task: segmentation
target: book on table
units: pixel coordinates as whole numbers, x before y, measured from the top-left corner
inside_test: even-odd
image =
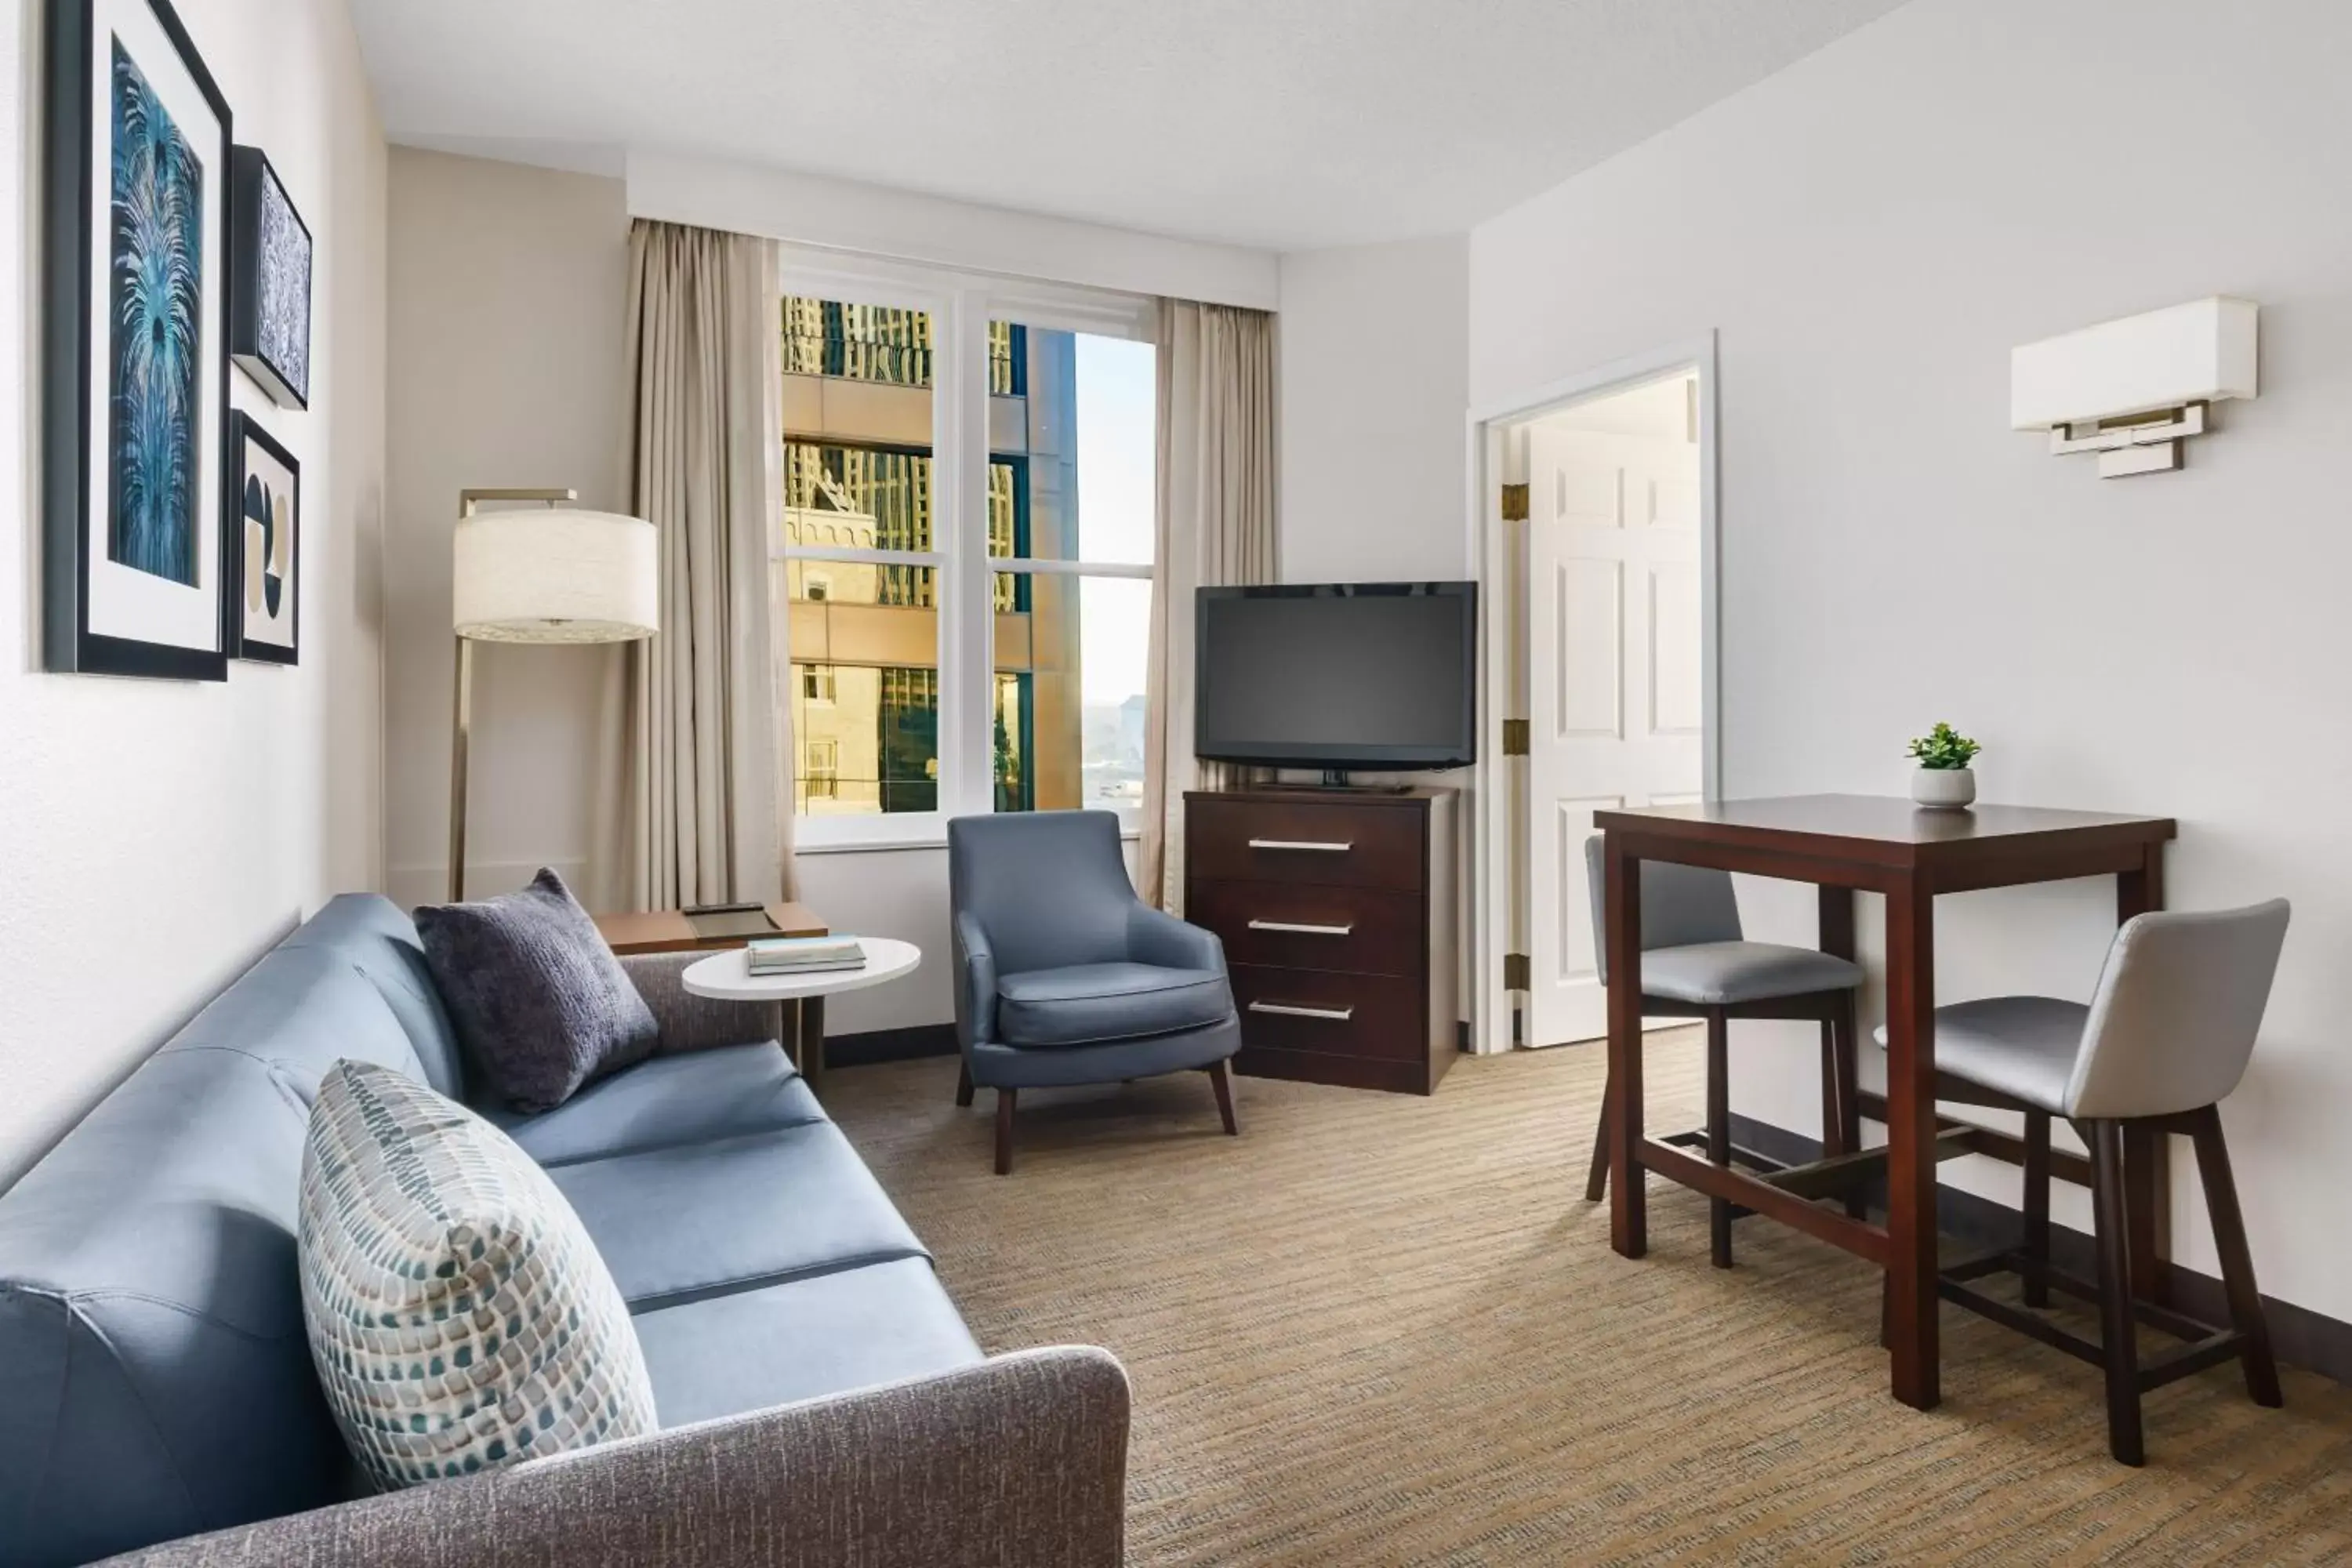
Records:
[[[863,968],[865,961],[862,948],[855,937],[827,936],[759,940],[747,943],[747,969],[753,975],[784,975]]]

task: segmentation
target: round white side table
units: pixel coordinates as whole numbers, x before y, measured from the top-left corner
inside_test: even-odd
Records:
[[[727,950],[690,964],[681,973],[681,984],[689,994],[715,999],[782,1005],[879,985],[910,973],[920,964],[921,950],[913,943],[891,938],[856,937],[866,961],[861,968],[830,970],[801,974],[754,975],[750,973],[748,949]],[[797,1064],[813,1085],[821,1080],[824,1069],[822,1040],[813,1042],[814,1058]]]

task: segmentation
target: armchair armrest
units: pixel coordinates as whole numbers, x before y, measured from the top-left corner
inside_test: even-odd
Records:
[[[692,995],[682,986],[682,972],[692,963],[712,955],[706,950],[625,955],[620,959],[624,971],[653,1013],[659,1033],[656,1054],[674,1055],[726,1046],[774,1041],[782,1035],[779,1006],[776,1003],[729,1001]]]
[[[1221,941],[1214,933],[1139,901],[1130,907],[1129,917],[1129,949],[1134,962],[1171,968],[1210,969],[1223,973],[1226,967]]]
[[[310,1568],[376,1568],[386,1562],[457,1568],[831,1568],[852,1563],[866,1568],[1116,1568],[1122,1559],[1129,1388],[1118,1362],[1099,1348],[1066,1346],[1006,1355],[953,1373],[713,1421],[157,1546],[110,1561],[119,1568],[254,1568],[297,1563]]]
[[[955,1014],[961,1044],[964,1047],[993,1039],[997,994],[997,973],[992,949],[978,916],[967,909],[954,912],[954,938],[958,973],[955,976]]]

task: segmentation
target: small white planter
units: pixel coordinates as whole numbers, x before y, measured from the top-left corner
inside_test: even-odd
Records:
[[[1916,804],[1930,809],[1966,809],[1976,798],[1976,777],[1971,768],[1956,769],[1916,769],[1912,775],[1911,795]]]

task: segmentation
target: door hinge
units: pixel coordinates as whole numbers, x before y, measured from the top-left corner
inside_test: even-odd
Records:
[[[1531,963],[1528,954],[1509,952],[1504,955],[1503,963],[1504,985],[1507,990],[1527,991],[1530,989]]]
[[[1526,483],[1509,484],[1501,485],[1500,509],[1502,520],[1508,521],[1526,521],[1529,514],[1529,485]]]
[[[1505,719],[1502,727],[1502,752],[1505,756],[1526,756],[1530,754],[1530,721],[1524,719]]]

